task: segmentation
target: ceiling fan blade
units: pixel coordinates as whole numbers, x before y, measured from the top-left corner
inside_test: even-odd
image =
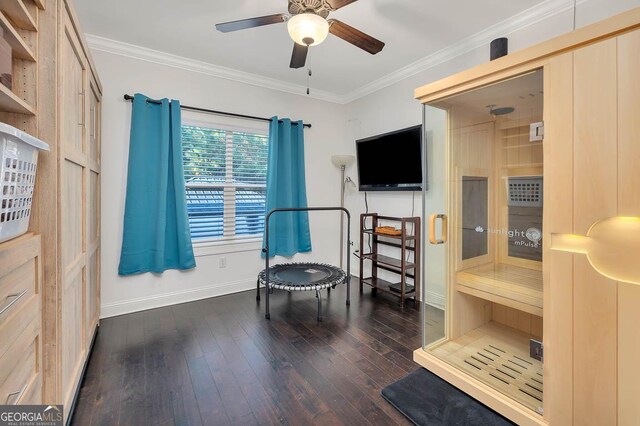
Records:
[[[308,46],[297,44],[299,43],[294,43],[294,47],[293,50],[290,64],[290,68],[296,69],[301,68],[305,66],[308,50]]]
[[[330,25],[329,32],[334,35],[374,55],[380,52],[384,48],[385,43],[374,38],[340,21],[333,19],[328,20]]]
[[[343,7],[355,2],[356,0],[327,0],[327,3],[331,6],[332,10],[336,10]]]
[[[275,14],[271,15],[240,20],[217,24],[215,26],[217,30],[225,33],[240,30],[256,27],[286,22],[288,15],[284,14]]]

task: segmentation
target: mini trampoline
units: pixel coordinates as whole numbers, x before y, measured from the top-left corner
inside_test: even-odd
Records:
[[[350,306],[350,285],[348,277],[350,276],[350,263],[349,256],[347,256],[347,269],[346,273],[342,269],[332,265],[322,263],[308,262],[278,264],[273,266],[269,266],[269,220],[272,214],[279,212],[312,211],[325,211],[338,210],[344,212],[347,216],[347,234],[346,245],[348,254],[350,245],[350,214],[347,209],[340,207],[317,207],[313,208],[287,208],[270,210],[265,219],[266,234],[265,238],[266,244],[263,250],[265,254],[265,269],[259,273],[257,281],[257,294],[256,299],[260,301],[260,285],[265,286],[266,304],[265,318],[270,320],[269,303],[269,295],[274,289],[292,292],[301,291],[315,291],[318,302],[318,321],[322,321],[322,304],[320,291],[324,289],[329,290],[343,283],[347,283],[347,296],[346,305]]]

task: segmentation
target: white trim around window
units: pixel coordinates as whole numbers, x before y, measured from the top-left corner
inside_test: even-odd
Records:
[[[266,148],[264,142],[257,142],[254,135],[264,139],[268,136],[268,124],[263,125],[245,120],[229,119],[204,114],[191,113],[183,115],[182,125],[213,130],[211,136],[218,145],[211,150],[200,134],[196,131],[183,141],[183,151],[185,158],[185,177],[187,189],[187,201],[192,232],[194,250],[195,256],[206,256],[237,252],[260,251],[262,242],[262,226],[257,229],[257,221],[264,222],[263,212],[256,208],[260,203],[266,189]],[[247,149],[245,145],[260,143],[260,149],[256,150],[252,145]],[[236,207],[241,209],[245,206],[244,214],[236,215]],[[259,168],[254,171],[252,167],[257,159]],[[237,139],[237,134],[247,134],[246,140],[242,135]],[[216,205],[222,202],[222,207]],[[224,144],[223,150],[220,144]]]

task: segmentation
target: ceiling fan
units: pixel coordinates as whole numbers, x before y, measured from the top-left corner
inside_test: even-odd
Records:
[[[287,22],[289,35],[295,41],[290,64],[290,68],[299,68],[304,67],[309,47],[317,45],[323,42],[329,33],[334,35],[372,54],[380,52],[386,44],[336,19],[327,19],[329,13],[355,2],[356,0],[288,0],[288,8],[289,14],[277,14],[217,24],[216,29],[224,33],[261,26]]]

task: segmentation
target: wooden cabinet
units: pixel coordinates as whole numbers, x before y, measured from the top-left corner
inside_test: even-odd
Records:
[[[61,348],[61,380],[62,396],[65,407],[70,406],[73,400],[76,386],[80,379],[88,349],[86,324],[87,299],[87,234],[86,229],[88,208],[86,203],[88,172],[87,112],[89,91],[88,83],[87,60],[67,10],[62,15],[63,23],[62,37],[60,49],[60,142],[60,187],[61,199],[59,204],[60,218],[59,240],[63,248],[60,258],[59,278],[61,285],[61,314],[60,331],[61,341],[65,343]]]
[[[0,24],[14,46],[13,87],[10,91],[0,84],[0,120],[36,136],[48,143],[52,151],[40,154],[29,230],[37,233],[42,242],[42,257],[38,256],[42,279],[39,295],[41,300],[41,328],[37,328],[39,393],[36,399],[30,387],[20,402],[35,401],[52,404],[64,404],[66,418],[73,404],[99,320],[100,309],[100,164],[101,86],[71,0],[0,0]],[[28,318],[19,318],[12,329],[21,343],[14,347],[25,353],[19,365],[10,366],[0,360],[0,377],[6,378],[8,384],[33,376],[32,338],[35,332]],[[20,334],[15,327],[23,327],[24,333]]]
[[[42,337],[42,316],[41,279],[42,275],[40,237],[32,234],[28,234],[0,245],[0,400],[4,404],[43,404]]]
[[[100,188],[101,181],[100,176],[101,106],[101,96],[99,87],[93,75],[89,81],[89,99],[88,132],[87,139],[88,145],[86,183],[87,193],[85,206],[87,215],[86,228],[87,263],[86,268],[86,336],[87,341],[91,340],[99,320],[100,308]]]
[[[637,260],[640,256],[640,159],[638,115],[640,111],[640,8],[418,89],[415,94],[425,105],[424,115],[432,156],[428,169],[434,174],[431,187],[445,190],[427,195],[425,219],[435,213],[448,218],[442,245],[425,245],[424,310],[434,309],[428,298],[438,286],[446,299],[444,331],[425,324],[424,346],[413,353],[417,362],[521,425],[631,425],[640,418],[640,336],[637,325],[640,320],[640,288]],[[531,356],[536,349],[534,340],[543,343],[543,361]],[[426,230],[440,233],[440,225],[431,221]],[[536,126],[544,122],[544,138],[537,136]],[[600,225],[605,227],[598,238],[589,237]]]
[[[59,257],[58,278],[62,289],[59,295],[60,317],[59,339],[62,344],[59,348],[58,355],[60,361],[59,384],[60,400],[65,406],[65,413],[72,406],[88,356],[90,347],[99,320],[99,284],[100,162],[100,87],[93,69],[70,3],[64,2],[60,18],[59,105],[60,113],[59,132],[60,136],[58,153],[60,198],[58,204],[60,218],[58,232],[58,241],[62,249]]]

